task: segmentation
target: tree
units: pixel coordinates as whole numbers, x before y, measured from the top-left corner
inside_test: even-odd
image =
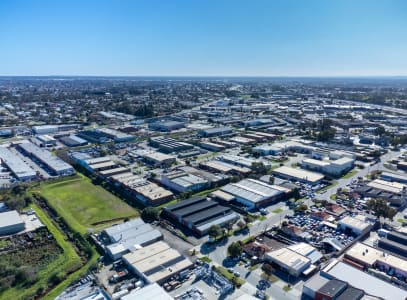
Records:
[[[241,255],[243,251],[243,248],[240,242],[232,242],[228,247],[228,252],[231,257],[237,257]]]
[[[305,212],[308,208],[309,207],[305,204],[300,204],[296,206],[294,210],[296,212]]]
[[[223,235],[223,231],[221,227],[222,226],[216,225],[212,225],[209,229],[208,233],[210,237],[215,238],[219,237]]]
[[[259,176],[266,175],[268,171],[268,168],[262,163],[264,162],[253,162],[251,166],[252,171],[254,176],[261,177]]]
[[[269,264],[268,263],[264,263],[262,267],[262,269],[265,273],[266,275],[270,276],[272,275],[274,271],[273,267]]]
[[[379,198],[375,199],[372,199],[367,202],[367,205],[368,209],[372,210],[375,216],[380,217],[389,218],[387,219],[393,220],[393,219],[397,212],[395,209],[390,207],[385,199]]]
[[[149,206],[150,207],[147,207],[142,211],[141,216],[145,222],[151,222],[159,219],[159,210],[158,208]]]
[[[375,128],[374,133],[377,136],[381,136],[385,134],[386,132],[385,128],[382,126],[377,126],[379,127]]]

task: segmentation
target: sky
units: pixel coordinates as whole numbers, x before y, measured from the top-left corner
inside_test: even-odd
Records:
[[[399,0],[183,0],[0,0],[0,75],[61,75],[134,76],[407,76],[407,1]]]

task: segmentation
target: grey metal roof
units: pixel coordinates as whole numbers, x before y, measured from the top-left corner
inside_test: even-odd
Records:
[[[245,179],[237,183],[232,183],[225,186],[220,189],[223,191],[233,195],[236,197],[242,198],[254,203],[259,202],[283,193],[282,191],[275,189],[271,186],[265,183],[255,180],[249,179]]]
[[[127,295],[121,297],[122,300],[151,300],[155,299],[164,300],[173,300],[173,297],[172,297],[163,290],[157,283],[153,283],[153,284],[147,286],[141,289],[132,291],[132,292]]]
[[[219,205],[220,206],[213,207],[207,210],[201,211],[191,215],[185,218],[185,220],[194,224],[197,224],[207,218],[211,216],[215,216],[222,213],[229,211],[230,211],[230,208],[221,206]]]
[[[0,214],[0,228],[24,223],[17,211],[13,210],[14,211],[9,211],[1,213]]]
[[[342,262],[339,262],[327,271],[328,274],[338,279],[351,283],[353,287],[359,288],[363,290],[368,294],[373,296],[380,297],[387,300],[405,300],[407,296],[407,291],[401,289],[391,284],[366,273],[355,268]]]
[[[32,169],[18,156],[5,147],[0,147],[0,158],[4,163],[17,178],[20,179],[28,177],[34,177],[36,176],[36,172]]]
[[[193,197],[168,206],[164,208],[167,210],[173,212],[184,207],[190,206],[194,204],[199,202],[206,201],[206,198],[204,197]]]
[[[30,143],[25,143],[19,144],[19,148],[20,147],[25,151],[36,157],[39,160],[46,165],[51,169],[56,172],[73,171],[73,167],[62,160],[56,156],[52,155],[48,150],[45,150],[29,142]]]

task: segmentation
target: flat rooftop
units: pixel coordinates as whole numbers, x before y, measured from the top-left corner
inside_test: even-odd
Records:
[[[371,266],[375,264],[375,262],[382,262],[396,269],[398,269],[407,273],[407,261],[396,256],[392,255],[380,250],[358,242],[347,251],[346,254],[348,257],[364,263],[367,265]]]
[[[236,197],[242,198],[254,203],[260,202],[267,199],[274,197],[283,193],[281,189],[277,189],[270,185],[261,181],[256,180],[252,179],[244,179],[236,183],[231,183],[221,188],[221,191],[228,193]]]
[[[396,182],[392,182],[386,181],[379,179],[377,179],[367,184],[367,186],[384,191],[396,194],[398,194],[402,193],[403,189],[407,187],[406,185]]]
[[[266,253],[266,257],[268,257],[275,261],[278,261],[286,266],[295,270],[300,270],[309,263],[310,263],[310,259],[288,248],[284,247],[284,248]]]
[[[327,266],[322,272],[326,273],[333,277],[343,281],[349,282],[353,287],[358,288],[364,290],[368,294],[373,296],[380,297],[387,300],[405,300],[407,296],[407,291],[401,289],[387,282],[377,278],[351,266],[347,264],[343,263],[339,261],[335,261]]]
[[[17,211],[15,210],[11,210],[13,211],[9,211],[1,213],[0,214],[0,228],[4,227],[11,226],[18,224],[23,224],[24,222]]]
[[[1,162],[5,164],[10,170],[18,179],[23,178],[30,177],[34,177],[36,176],[36,172],[32,169],[17,155],[11,151],[7,148],[3,147],[0,147],[0,158]]]
[[[164,289],[160,287],[157,283],[153,283],[153,284],[148,285],[138,290],[134,290],[128,294],[124,296],[121,297],[122,300],[154,300],[152,299],[161,300],[173,300],[174,298],[172,297],[164,291]]]
[[[275,169],[273,172],[274,173],[280,174],[294,178],[296,178],[299,180],[305,180],[311,182],[317,182],[323,179],[325,177],[322,174],[308,171],[302,169],[298,169],[285,166],[281,166],[281,167]]]

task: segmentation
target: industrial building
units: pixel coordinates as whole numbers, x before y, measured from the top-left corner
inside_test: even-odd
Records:
[[[395,276],[401,276],[407,278],[407,261],[394,255],[387,253],[383,252],[383,250],[377,249],[362,243],[358,242],[350,248],[345,254],[344,257],[346,262],[350,262],[351,264],[356,263],[356,267],[358,264],[364,268],[378,268],[388,273],[391,269]]]
[[[169,132],[180,129],[185,127],[185,125],[183,122],[175,121],[160,121],[156,122],[153,122],[148,124],[148,128],[151,130],[165,132]]]
[[[366,217],[361,215],[358,215],[354,217],[350,216],[346,216],[339,220],[337,224],[339,229],[343,231],[348,231],[352,233],[357,236],[362,235],[371,230],[372,226],[372,224],[367,221]]]
[[[70,136],[65,136],[60,138],[60,141],[64,144],[69,147],[77,147],[87,145],[88,143],[86,140],[79,137],[75,135],[68,135]]]
[[[253,151],[259,153],[259,154],[264,156],[269,155],[279,155],[283,153],[285,149],[280,146],[276,145],[262,144],[264,145],[260,145],[253,148]]]
[[[235,165],[242,167],[248,168],[252,169],[253,163],[258,163],[263,162],[264,166],[268,168],[272,166],[269,162],[240,156],[234,155],[223,155],[219,157],[219,160]]]
[[[319,173],[307,171],[302,169],[298,169],[285,166],[280,167],[273,170],[273,174],[279,177],[290,180],[302,182],[307,183],[313,185],[315,185],[319,183],[323,180],[324,177],[325,176]]]
[[[222,226],[226,224],[233,223],[239,219],[239,215],[227,207],[221,206],[216,201],[208,200],[204,197],[195,197],[177,203],[164,208],[163,212],[168,218],[185,226],[200,236],[206,234],[212,225],[218,225]]]
[[[24,222],[17,211],[13,210],[14,211],[9,211],[0,213],[0,235],[9,235],[17,233],[24,230],[25,228],[25,224]]]
[[[35,137],[39,142],[41,147],[49,147],[56,146],[57,142],[57,140],[53,137],[49,135],[39,135]]]
[[[207,150],[215,152],[219,152],[224,150],[227,148],[224,146],[216,143],[205,141],[200,143],[200,147]]]
[[[386,237],[379,239],[378,244],[379,248],[385,249],[400,256],[407,258],[407,235],[399,232],[391,231],[386,234]],[[406,275],[407,277],[407,273],[406,271]]]
[[[264,182],[258,180],[252,179],[244,179],[236,183],[231,183],[221,188],[221,192],[222,191],[231,195],[235,198],[235,200],[251,209],[265,206],[282,199],[284,199],[289,190],[285,188],[278,186],[274,185],[270,185]]]
[[[25,181],[33,179],[36,177],[36,172],[30,167],[16,154],[11,151],[5,147],[0,147],[0,160],[1,164],[5,166],[18,180]]]
[[[222,161],[217,160],[213,160],[211,161],[205,161],[200,163],[199,166],[204,169],[206,169],[213,172],[225,174],[236,175],[248,175],[251,173],[251,169],[246,167],[242,167],[227,163]]]
[[[136,219],[116,225],[103,230],[102,234],[107,240],[106,253],[114,260],[121,258],[125,254],[136,249],[152,244],[162,239],[162,234],[156,229],[155,229],[150,225],[145,223],[140,219]]]
[[[188,192],[198,192],[207,189],[210,185],[208,180],[200,176],[194,175],[181,170],[171,172],[162,174],[160,182],[163,185],[174,191],[181,193]]]
[[[321,272],[321,276],[330,279],[335,279],[347,282],[355,288],[362,290],[367,294],[381,299],[392,300],[405,300],[407,297],[407,291],[400,288],[392,284],[360,270],[347,264],[334,259],[331,263],[326,266]]]
[[[98,129],[98,132],[104,135],[108,138],[118,143],[121,142],[127,142],[132,141],[135,137],[131,135],[109,128],[102,128]]]
[[[78,135],[81,138],[91,143],[102,144],[109,142],[111,139],[103,133],[99,131],[95,130],[85,130],[78,132],[77,136]]]
[[[397,182],[391,182],[379,179],[375,179],[367,184],[366,186],[372,189],[366,191],[367,196],[384,198],[394,206],[403,207],[406,205],[406,191],[407,185]]]
[[[268,262],[273,263],[279,266],[283,270],[290,274],[292,276],[297,277],[308,270],[311,266],[311,259],[296,252],[288,248],[285,247],[280,249],[266,253],[265,258]]]
[[[380,175],[380,179],[391,182],[396,182],[404,184],[407,184],[407,176],[401,174],[389,172],[382,172]]]
[[[161,136],[162,137],[151,137],[149,140],[150,145],[157,148],[161,151],[165,153],[168,153],[177,152],[190,150],[194,148],[194,146],[190,144],[184,142],[180,142],[174,139],[170,138],[166,138]]]
[[[169,280],[172,277],[179,275],[180,273],[193,267],[193,263],[177,251],[164,242],[160,241],[147,246],[143,247],[124,255],[123,259],[125,263],[134,274],[144,278],[149,283],[157,282],[158,284],[162,284]]]
[[[136,153],[138,154],[148,163],[154,166],[155,167],[168,167],[172,165],[172,164],[176,162],[176,157],[171,155],[165,154],[158,152],[152,152],[142,151],[144,152],[140,152]]]
[[[71,175],[75,172],[72,166],[62,160],[58,157],[53,155],[47,150],[41,148],[37,146],[30,142],[22,143],[17,146],[23,153],[27,155],[35,161],[40,163],[46,170],[49,174],[56,176],[62,176]]]
[[[137,289],[132,291],[128,294],[121,297],[121,300],[154,300],[152,299],[161,300],[171,300],[175,299],[168,294],[167,294],[162,287],[160,287],[157,283],[153,283],[151,284],[146,286],[140,289]]]
[[[116,185],[121,187],[131,197],[135,199],[145,206],[157,206],[169,201],[173,199],[174,196],[172,192],[158,185],[138,176],[131,173],[126,173],[124,172],[119,174],[111,176],[109,179]]]
[[[228,127],[218,127],[214,128],[211,128],[199,130],[198,133],[201,137],[214,137],[221,136],[225,135],[230,134],[233,132],[232,128]]]
[[[302,160],[301,165],[303,168],[329,175],[334,176],[341,176],[351,170],[354,166],[354,159],[346,157],[344,157],[334,160],[327,159],[321,160],[311,158],[307,158]]]

